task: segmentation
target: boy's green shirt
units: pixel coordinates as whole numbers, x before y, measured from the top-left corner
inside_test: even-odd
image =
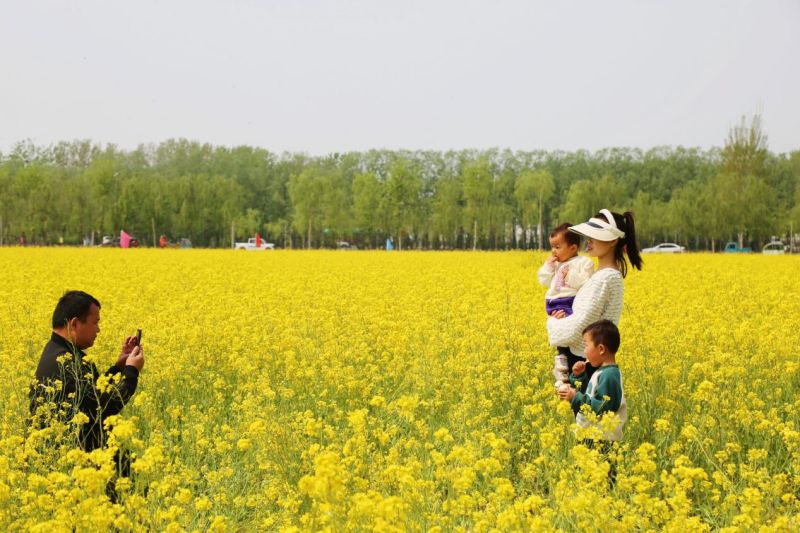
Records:
[[[587,405],[600,418],[604,413],[613,412],[617,414],[619,422],[613,430],[603,430],[602,440],[614,441],[622,439],[622,430],[627,418],[627,403],[624,396],[621,373],[619,367],[615,364],[609,364],[600,367],[594,372],[589,380],[580,380],[581,376],[570,375],[570,383],[575,385],[577,390],[571,402],[571,406],[576,415],[576,421],[579,426],[587,428],[593,425],[602,430],[598,422],[592,423],[581,411],[582,406]],[[580,383],[580,387],[576,386]]]

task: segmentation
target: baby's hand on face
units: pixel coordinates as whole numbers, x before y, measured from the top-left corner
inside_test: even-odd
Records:
[[[582,375],[585,371],[585,367],[586,365],[584,361],[577,361],[573,366],[572,371],[575,376],[577,376]]]
[[[550,267],[553,267],[557,261],[557,259],[555,256],[551,255],[546,259],[545,264]]]

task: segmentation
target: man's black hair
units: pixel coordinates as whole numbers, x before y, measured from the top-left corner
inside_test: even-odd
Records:
[[[560,234],[563,235],[565,240],[568,245],[575,245],[580,247],[580,235],[569,230],[569,227],[573,225],[569,223],[565,223],[560,225],[552,230],[549,236],[553,238]]]
[[[83,291],[67,291],[59,300],[53,313],[52,324],[52,328],[60,328],[66,326],[71,319],[77,317],[81,322],[85,322],[92,304],[94,304],[99,308],[101,307],[100,302],[95,298]]]
[[[620,334],[616,325],[609,320],[605,319],[595,322],[589,325],[583,330],[583,334],[589,333],[592,340],[595,345],[603,344],[611,354],[616,354],[620,345]]]

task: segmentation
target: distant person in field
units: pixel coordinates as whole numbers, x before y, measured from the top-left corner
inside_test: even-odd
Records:
[[[123,343],[118,360],[104,374],[110,378],[109,386],[99,390],[96,384],[100,374],[94,363],[85,360],[85,350],[92,346],[100,330],[100,304],[98,300],[83,291],[69,291],[62,296],[55,307],[52,319],[52,333],[49,341],[44,347],[36,372],[36,380],[30,391],[30,409],[33,427],[40,428],[45,426],[54,418],[67,423],[80,413],[83,422],[78,432],[79,445],[87,453],[106,445],[103,422],[109,416],[118,414],[133,395],[137,387],[139,374],[144,364],[143,348],[137,344],[136,336],[127,337]],[[124,455],[117,457],[122,476],[130,476],[130,460]],[[116,496],[112,486],[109,494],[113,500]]]
[[[577,255],[580,244],[580,235],[569,230],[571,224],[566,223],[557,227],[550,233],[549,240],[551,247],[551,254],[546,260],[538,272],[538,280],[540,284],[548,287],[545,297],[545,309],[548,315],[552,315],[557,311],[564,311],[567,316],[572,314],[572,305],[578,290],[587,282],[594,272],[594,261],[588,257]],[[553,374],[556,379],[555,385],[556,389],[568,386],[569,376],[568,356],[570,352],[570,348],[566,346],[558,346],[553,369]]]
[[[587,238],[587,255],[598,258],[598,268],[589,280],[578,291],[573,302],[571,315],[562,310],[554,311],[547,321],[549,341],[552,346],[569,346],[568,366],[571,370],[577,362],[585,361],[583,331],[589,324],[605,318],[618,326],[622,310],[623,298],[623,280],[627,273],[629,260],[634,268],[641,270],[643,264],[636,239],[633,213],[629,212],[622,214],[603,209],[586,222],[570,227],[570,231],[577,233]],[[586,367],[586,379],[590,378],[595,368],[590,362]]]
[[[616,362],[616,354],[620,345],[620,334],[616,324],[605,319],[591,324],[584,329],[583,335],[587,362],[581,361],[575,363],[569,378],[572,387],[566,387],[559,390],[558,395],[561,400],[569,401],[576,416],[576,423],[583,428],[594,427],[600,437],[601,453],[607,454],[615,442],[622,438],[622,431],[627,418],[627,403],[624,395],[621,372]],[[602,430],[600,421],[606,413],[616,413],[619,421],[613,429]],[[616,471],[612,461],[609,476],[612,485],[615,481]],[[586,438],[583,443],[592,449],[595,444],[595,438]],[[596,369],[590,377],[586,377],[586,370],[590,365]],[[592,423],[589,412],[599,417]]]

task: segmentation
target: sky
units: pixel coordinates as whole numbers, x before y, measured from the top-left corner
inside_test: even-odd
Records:
[[[305,152],[314,155],[366,149],[435,149],[595,150],[608,147],[698,146],[704,148],[723,145],[730,127],[760,112],[770,151],[800,150],[800,0],[469,1],[175,0],[3,0],[0,4],[0,151],[5,152],[26,139],[40,145],[83,138],[128,149],[176,137],[228,146],[245,144],[275,151]]]

